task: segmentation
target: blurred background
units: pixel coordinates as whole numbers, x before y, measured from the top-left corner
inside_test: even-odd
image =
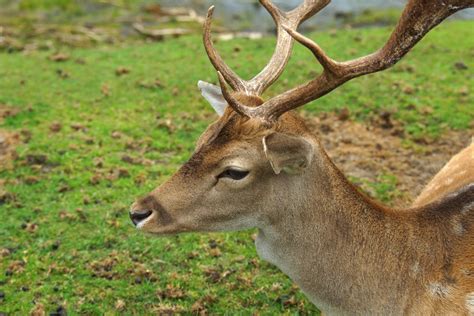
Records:
[[[215,45],[229,66],[244,78],[251,78],[263,68],[273,53],[275,42],[273,21],[257,1],[47,0],[0,0],[0,315],[221,315],[318,315],[319,311],[289,279],[275,267],[259,259],[254,248],[255,230],[229,233],[193,234],[156,238],[136,232],[128,216],[128,210],[135,199],[146,194],[168,179],[192,154],[199,136],[217,117],[195,86],[199,79],[217,84],[216,74],[204,51],[201,38],[203,17],[211,3],[217,5],[212,29]],[[329,155],[350,180],[371,196],[389,205],[406,208],[435,173],[458,151],[469,144],[474,130],[474,31],[473,10],[464,10],[436,27],[406,56],[391,69],[352,80],[324,97],[298,109],[312,130],[319,135]],[[335,0],[300,28],[337,60],[348,60],[374,52],[385,43],[401,13],[405,1],[389,0]],[[321,70],[311,53],[301,45],[295,45],[290,61],[280,79],[265,93],[264,98],[273,96],[314,78]],[[289,9],[301,2],[274,0],[283,9]]]
[[[166,0],[161,1],[151,0],[103,0],[99,1],[87,0],[83,1],[73,0],[0,0],[0,18],[2,29],[0,29],[0,48],[10,50],[23,50],[26,44],[36,44],[43,48],[57,44],[83,46],[99,42],[117,42],[141,36],[158,39],[168,36],[178,36],[195,32],[200,32],[202,19],[208,7],[213,4],[218,5],[215,15],[218,25],[216,32],[252,32],[251,36],[260,36],[256,33],[268,33],[274,31],[274,24],[266,11],[257,1],[245,0],[235,1],[213,0],[180,0],[176,1]],[[390,25],[395,23],[406,1],[398,0],[333,0],[315,19],[311,19],[303,24],[302,29],[315,30],[342,26],[361,27]],[[274,1],[283,9],[289,10],[301,2],[297,0],[284,1]],[[470,9],[456,14],[453,18],[464,19],[473,19],[474,10]],[[37,39],[46,39],[52,42],[36,43]]]

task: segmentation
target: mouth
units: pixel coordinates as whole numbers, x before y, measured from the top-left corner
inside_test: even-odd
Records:
[[[153,215],[153,211],[149,210],[142,210],[138,211],[136,210],[134,211],[130,211],[129,215],[132,222],[136,227],[138,229],[140,229],[154,217]]]

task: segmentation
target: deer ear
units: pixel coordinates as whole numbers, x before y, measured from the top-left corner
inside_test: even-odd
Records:
[[[222,94],[221,88],[215,85],[202,81],[198,81],[198,87],[200,90],[202,95],[211,105],[219,116],[222,116],[228,104]]]
[[[275,173],[278,174],[282,171],[291,174],[298,174],[303,172],[307,166],[309,166],[313,158],[314,153],[313,146],[307,141],[303,137],[287,135],[282,133],[275,132],[264,137],[262,141],[263,143],[264,152],[272,167]]]

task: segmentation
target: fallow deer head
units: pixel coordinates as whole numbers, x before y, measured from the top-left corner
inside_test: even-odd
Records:
[[[372,54],[352,60],[341,62],[331,59],[319,45],[296,31],[301,23],[325,7],[330,0],[306,0],[298,7],[288,12],[283,11],[267,0],[259,1],[271,15],[277,27],[277,44],[274,54],[263,70],[250,80],[244,80],[228,67],[214,48],[210,33],[212,15],[215,7],[209,9],[204,27],[204,45],[210,60],[217,71],[220,87],[199,81],[199,86],[204,96],[221,116],[217,121],[209,126],[199,139],[193,156],[166,182],[133,205],[131,215],[134,224],[143,231],[154,233],[176,233],[186,231],[209,231],[232,230],[256,227],[263,221],[270,221],[275,210],[299,204],[298,198],[309,174],[306,170],[313,160],[321,158],[320,147],[299,117],[289,111],[319,98],[353,78],[385,69],[395,64],[430,30],[456,11],[473,6],[473,2],[469,0],[440,1],[426,0],[413,0],[409,1],[395,29],[384,46]],[[291,53],[294,39],[309,48],[323,68],[322,73],[312,80],[306,83],[267,100],[262,99],[262,94],[283,72]]]

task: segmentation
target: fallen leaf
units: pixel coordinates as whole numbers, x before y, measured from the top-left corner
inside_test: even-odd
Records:
[[[119,311],[123,311],[124,310],[126,305],[124,301],[120,299],[115,302],[115,309]]]
[[[62,127],[62,124],[58,122],[53,122],[49,127],[49,128],[51,132],[56,133],[60,131],[61,131]]]
[[[385,129],[389,129],[393,127],[394,126],[391,120],[391,117],[392,113],[388,111],[383,111],[379,114],[380,120],[381,118],[380,127],[381,127]]]
[[[456,69],[461,70],[467,70],[468,68],[468,67],[463,61],[459,61],[455,63],[454,66]]]
[[[37,231],[38,229],[38,224],[34,223],[27,223],[25,229],[28,232],[33,233]]]
[[[118,279],[120,275],[118,272],[113,271],[113,269],[118,263],[118,257],[116,253],[111,253],[109,256],[101,260],[92,261],[92,262],[88,264],[88,268],[92,271],[93,276],[107,279],[111,280],[112,279]]]
[[[184,311],[184,308],[180,306],[176,305],[171,305],[160,303],[152,309],[152,311],[159,315],[173,315],[181,313]]]
[[[173,123],[171,119],[159,119],[158,122],[158,127],[162,127],[168,130],[169,133],[173,133],[177,128],[175,124]]]
[[[31,140],[32,136],[32,132],[30,130],[26,129],[22,129],[20,132],[21,135],[23,139],[22,139],[24,143],[27,143]]]
[[[0,251],[0,258],[4,258],[10,255],[11,253],[10,249],[6,248],[1,248]]]
[[[95,174],[90,178],[89,183],[93,185],[95,185],[99,184],[102,179],[102,175],[97,173]]]
[[[71,190],[71,187],[69,185],[65,184],[63,185],[61,185],[58,189],[58,193],[64,193]]]
[[[127,74],[131,73],[130,72],[130,69],[125,67],[118,67],[115,72],[115,73],[117,76],[121,76]]]
[[[282,284],[280,283],[273,283],[271,287],[271,291],[274,292],[276,292],[282,289]]]
[[[207,315],[207,310],[201,300],[197,300],[191,307],[191,311],[192,313],[196,313],[200,315]]]
[[[220,249],[218,248],[212,248],[209,250],[209,254],[213,257],[220,257],[222,254]]]
[[[59,212],[59,218],[62,220],[77,220],[77,217],[73,214],[64,210],[63,210]]]
[[[185,293],[179,286],[175,286],[171,284],[168,284],[165,290],[158,290],[157,293],[158,297],[162,299],[179,299],[185,297]]]
[[[20,273],[24,271],[24,268],[26,264],[23,260],[17,260],[10,263],[7,270],[13,273]]]
[[[24,183],[30,185],[35,184],[39,182],[39,177],[35,176],[26,176],[24,179]]]
[[[58,250],[61,244],[60,240],[57,240],[52,244],[51,249],[55,251],[56,250]]]
[[[402,92],[409,95],[413,94],[415,91],[415,89],[411,86],[406,85],[406,86],[403,87]]]
[[[102,168],[104,166],[104,162],[102,157],[97,157],[93,159],[93,165],[97,168]]]
[[[281,304],[285,307],[293,306],[297,304],[296,298],[292,295],[285,294],[280,296],[276,299],[277,302]]]
[[[45,308],[43,304],[41,303],[36,303],[36,304],[30,312],[30,316],[45,316],[46,314]]]
[[[96,142],[94,142],[94,138],[90,137],[86,137],[84,140],[87,145],[92,145]]]
[[[138,164],[138,161],[134,158],[128,155],[123,155],[121,158],[122,161],[127,163],[134,164]]]
[[[60,78],[65,79],[69,78],[70,76],[68,72],[62,69],[58,69],[57,68],[56,73]]]
[[[343,108],[339,111],[338,118],[339,120],[343,121],[347,120],[350,116],[350,112],[348,108],[345,107]]]
[[[87,131],[87,129],[83,124],[79,123],[74,123],[70,125],[73,130],[78,131]]]
[[[187,257],[189,259],[193,259],[199,257],[199,253],[197,251],[193,251],[189,253],[188,252]]]
[[[28,154],[26,157],[26,161],[28,165],[42,165],[46,164],[47,160],[47,156],[44,154]]]
[[[174,96],[178,96],[180,92],[179,88],[178,87],[174,87],[172,90],[173,97]]]
[[[88,196],[84,196],[83,199],[83,204],[86,205],[91,204],[91,198]]]
[[[147,178],[146,174],[142,174],[144,173],[137,175],[134,179],[134,183],[137,185],[142,185],[146,182]]]
[[[132,268],[128,270],[128,273],[134,276],[135,276],[135,281],[139,281],[141,283],[143,279],[150,280],[148,281],[154,282],[158,280],[157,276],[155,275],[151,269],[147,268],[144,264],[137,262],[136,262]]]
[[[458,93],[463,96],[465,96],[469,95],[469,90],[468,86],[464,86],[460,88],[459,87]]]
[[[70,56],[67,54],[61,53],[58,53],[48,56],[49,60],[57,62],[63,62],[69,60]]]
[[[205,268],[203,271],[204,274],[211,283],[216,283],[220,281],[221,279],[221,275],[219,271],[217,269],[213,268]]]
[[[122,137],[122,133],[121,133],[118,131],[113,131],[111,135],[112,138],[116,139],[120,139]]]
[[[235,262],[240,262],[244,261],[246,257],[244,255],[240,255],[236,257],[232,260]]]
[[[110,96],[111,92],[110,94],[110,88],[108,84],[103,84],[101,87],[101,93],[106,97]]]
[[[50,312],[50,316],[54,315],[55,316],[67,316],[67,312],[65,308],[66,307],[64,307],[60,305],[56,308],[55,312],[51,313]]]
[[[3,204],[8,202],[12,202],[16,200],[16,195],[12,193],[0,190],[0,204]]]

